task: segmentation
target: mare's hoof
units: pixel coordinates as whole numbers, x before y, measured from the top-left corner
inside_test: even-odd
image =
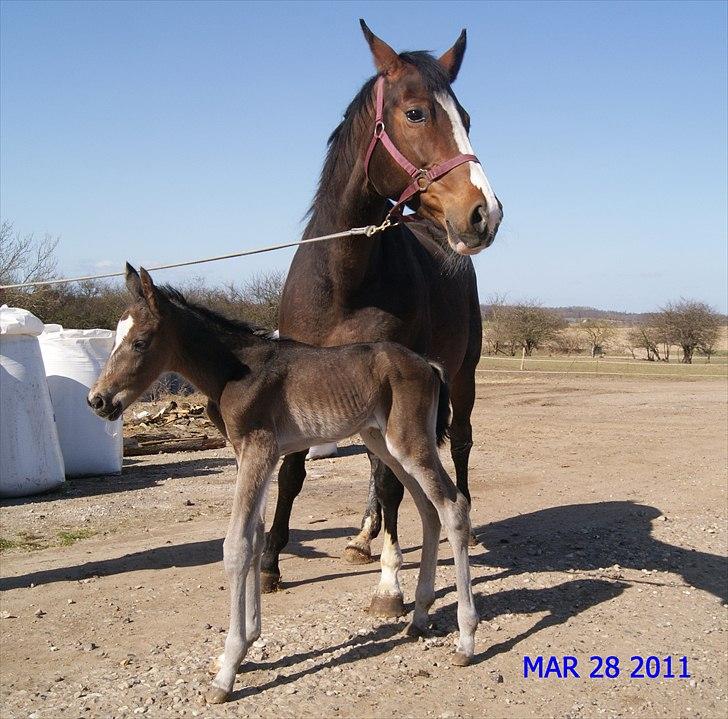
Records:
[[[214,685],[208,690],[206,697],[206,702],[209,704],[217,704],[224,703],[230,697],[230,692],[227,691]]]
[[[428,631],[427,629],[415,624],[414,622],[410,622],[407,626],[404,631],[404,635],[410,638],[416,639],[420,637],[424,637],[428,635]]]
[[[453,654],[452,663],[453,665],[462,667],[467,666],[471,663],[472,657],[468,656],[461,652],[457,651]]]
[[[370,551],[359,546],[351,544],[346,547],[343,554],[343,557],[348,563],[357,565],[366,564],[373,562]]]
[[[468,546],[471,547],[479,546],[480,543],[478,539],[475,534],[471,531],[469,535],[468,542]]]
[[[275,574],[261,571],[261,592],[265,594],[275,592],[279,587],[281,578],[279,574]]]
[[[406,614],[402,595],[383,595],[375,594],[372,598],[370,605],[367,612],[375,616],[385,618],[394,618],[402,616]]]

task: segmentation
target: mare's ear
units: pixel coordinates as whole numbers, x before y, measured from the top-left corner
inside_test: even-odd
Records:
[[[446,71],[449,77],[450,83],[454,82],[461,66],[466,47],[466,31],[464,28],[453,46],[440,57],[438,61]]]
[[[378,74],[391,75],[401,68],[403,64],[398,55],[390,46],[375,35],[369,28],[363,19],[360,19],[360,24],[365,38],[370,48]]]
[[[140,279],[142,296],[148,307],[154,315],[159,316],[160,314],[160,309],[161,299],[158,291],[154,284],[150,275],[143,267],[140,267]]]
[[[129,262],[127,262],[125,268],[125,280],[126,288],[133,297],[138,298],[143,297],[141,281],[139,274],[137,272]]]

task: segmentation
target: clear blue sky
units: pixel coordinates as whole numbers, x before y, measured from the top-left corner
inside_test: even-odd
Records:
[[[325,140],[360,85],[374,71],[356,19],[361,16],[396,49],[447,50],[463,27],[468,28],[468,48],[455,91],[473,119],[472,142],[505,209],[506,218],[495,244],[475,259],[483,299],[493,292],[560,305],[575,304],[640,311],[681,296],[701,298],[727,311],[726,3],[455,2],[243,3],[85,3],[1,2],[1,212],[19,231],[60,235],[61,270],[68,275],[121,266],[124,260],[147,264],[185,259],[298,238],[325,151]],[[169,282],[203,274],[212,281],[243,279],[258,270],[287,269],[292,251],[161,274]]]

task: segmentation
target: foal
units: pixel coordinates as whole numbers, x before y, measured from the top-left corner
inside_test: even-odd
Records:
[[[127,263],[126,284],[134,299],[119,322],[115,347],[87,400],[99,416],[114,420],[164,371],[176,371],[192,381],[210,400],[214,416],[234,448],[238,468],[230,522],[224,543],[224,564],[231,590],[230,626],[220,668],[206,697],[209,703],[220,703],[230,696],[239,664],[261,631],[260,566],[264,535],[265,495],[271,475],[279,456],[360,433],[365,445],[391,469],[413,496],[423,524],[422,556],[413,617],[405,632],[416,637],[426,630],[428,611],[434,600],[434,585],[440,529],[443,523],[454,555],[458,601],[459,642],[452,662],[467,666],[474,652],[474,635],[478,620],[471,589],[467,547],[470,528],[467,499],[456,488],[440,462],[436,447],[446,434],[449,417],[448,393],[441,369],[400,345],[384,342],[317,348],[284,339],[276,340],[246,324],[229,320],[207,309],[188,303],[180,293],[167,287],[156,287],[143,267],[139,274]]]

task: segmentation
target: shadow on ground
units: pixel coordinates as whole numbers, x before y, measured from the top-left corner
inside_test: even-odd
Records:
[[[560,506],[537,511],[476,528],[475,532],[487,551],[471,558],[471,564],[503,568],[500,578],[527,572],[540,572],[600,569],[617,565],[621,568],[657,570],[680,574],[688,585],[710,593],[723,602],[728,601],[728,558],[666,543],[652,537],[652,523],[663,515],[657,508],[628,501],[615,501]]]
[[[662,515],[657,508],[626,501],[616,501],[555,507],[522,515],[474,529],[486,551],[471,554],[471,565],[501,568],[498,579],[529,572],[578,571],[618,566],[633,569],[656,569],[680,574],[689,586],[709,592],[722,601],[728,601],[728,558],[668,544],[651,537],[652,522]],[[59,581],[75,580],[95,575],[103,576],[139,570],[203,565],[220,561],[222,556],[222,539],[153,548],[119,557],[0,579],[0,590],[10,589]],[[319,527],[313,529],[296,529],[291,532],[291,542],[287,551],[307,557],[328,556],[307,545],[321,539],[349,537],[357,531],[352,527]],[[366,570],[348,570],[303,580],[287,577],[285,588],[292,588],[358,574],[375,573],[379,570],[373,567]],[[474,585],[489,581],[490,577],[476,577]]]
[[[75,581],[96,576],[109,576],[144,570],[199,566],[222,562],[223,550],[223,538],[174,545],[170,543],[157,547],[112,558],[87,562],[80,564],[39,571],[17,576],[0,578],[0,591],[28,587],[31,583],[37,586],[54,582]],[[329,555],[305,544],[328,538],[343,539],[352,536],[357,530],[352,527],[331,527],[325,528],[291,530],[291,541],[288,547],[296,550],[296,554],[307,557],[324,557]]]
[[[2,500],[0,506],[14,506],[28,504],[37,504],[69,498],[94,496],[131,491],[158,486],[168,479],[183,479],[222,474],[224,471],[235,467],[234,456],[229,458],[206,458],[183,460],[157,465],[145,464],[133,459],[125,458],[122,475],[102,475],[67,479],[64,485],[56,490],[40,495]]]

